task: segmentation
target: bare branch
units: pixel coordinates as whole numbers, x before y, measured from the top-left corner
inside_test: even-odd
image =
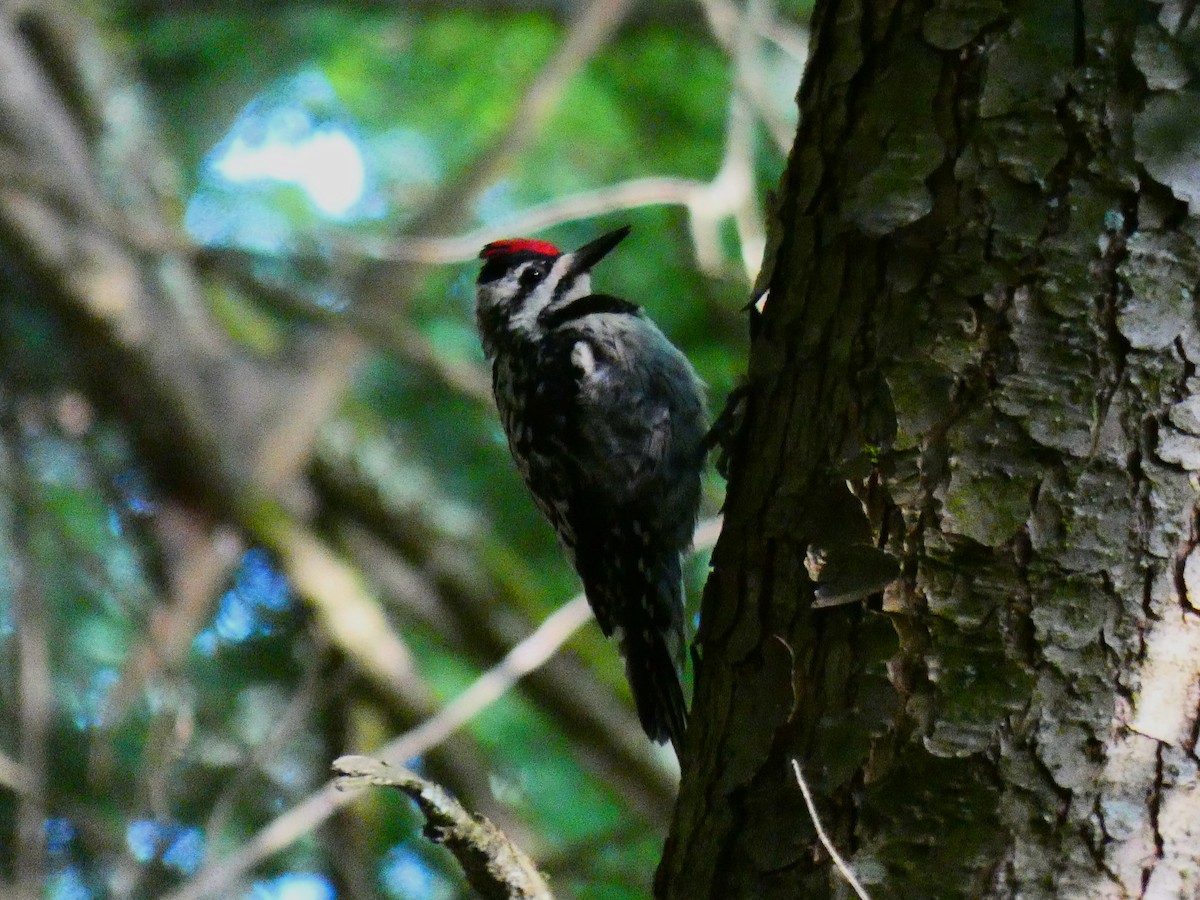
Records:
[[[807,810],[816,830],[818,838],[825,849],[829,854],[835,866],[861,900],[871,900],[869,894],[858,880],[825,831],[815,806],[811,793],[803,776],[801,768],[797,759],[793,758],[791,761],[795,776],[803,797]]]
[[[711,273],[721,271],[723,260],[719,231],[720,222],[732,216],[737,226],[742,253],[741,265],[751,282],[756,278],[765,245],[761,214],[755,193],[753,122],[748,101],[753,101],[780,148],[789,149],[792,137],[791,125],[782,121],[771,111],[757,62],[758,35],[768,30],[773,18],[769,0],[751,0],[743,17],[732,5],[715,0],[701,0],[715,34],[732,56],[735,86],[727,120],[725,151],[720,167],[710,182],[672,177],[644,177],[564,197],[530,208],[505,220],[455,236],[376,241],[358,239],[342,248],[346,253],[358,253],[374,260],[433,265],[473,260],[480,246],[505,234],[531,233],[560,224],[639,207],[662,205],[684,206],[688,209],[695,253],[701,268]]]
[[[578,596],[549,616],[544,623],[439,713],[417,727],[397,737],[376,753],[378,757],[389,762],[399,762],[425,753],[480,711],[502,696],[517,679],[543,662],[591,617],[585,597]],[[299,804],[274,819],[236,852],[221,860],[214,860],[166,900],[194,900],[221,895],[229,885],[259,863],[312,831],[353,798],[339,791],[331,780]]]
[[[394,767],[369,757],[351,755],[334,760],[333,768],[339,775],[334,784],[342,791],[366,785],[394,787],[413,799],[426,818],[426,835],[432,840],[447,847],[459,862],[469,883],[487,900],[551,900],[552,896],[544,880],[531,860],[485,817],[471,814],[442,787],[402,767]]]
[[[807,29],[780,20],[773,16],[752,18],[747,24],[751,32],[771,42],[802,64],[807,61],[809,37]],[[733,0],[699,0],[711,30],[718,41],[727,46],[732,44],[738,31],[742,26],[741,17]]]
[[[395,738],[374,754],[378,759],[397,764],[427,752],[502,696],[524,675],[540,666],[592,616],[584,595],[578,595],[553,613],[532,633],[508,652],[505,657],[438,713],[417,727]],[[263,861],[312,831],[351,799],[337,790],[335,782],[329,781],[303,801],[275,818],[239,849],[223,859],[211,861],[192,879],[164,900],[198,900],[223,893],[231,883]],[[713,548],[720,531],[720,518],[714,518],[701,523],[694,534],[695,550],[701,551]]]
[[[727,147],[726,160],[711,182],[672,177],[650,177],[633,179],[590,191],[565,196],[530,208],[499,222],[454,236],[375,241],[356,237],[352,244],[344,244],[342,250],[347,253],[358,253],[374,260],[432,265],[466,262],[474,259],[483,244],[506,235],[536,232],[556,225],[647,206],[684,206],[694,220],[702,221],[704,229],[713,229],[726,217],[737,214],[754,182],[746,180],[745,153],[730,157]],[[697,256],[704,268],[719,268],[717,242],[704,237],[697,241]],[[747,132],[749,127],[737,112],[736,116]],[[733,147],[739,148],[743,139],[738,138]]]

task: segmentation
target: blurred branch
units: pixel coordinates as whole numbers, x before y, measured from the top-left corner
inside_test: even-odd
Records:
[[[247,504],[244,510],[245,523],[258,540],[278,554],[289,581],[308,602],[324,631],[335,646],[351,660],[366,677],[379,687],[403,709],[419,711],[432,708],[435,702],[433,693],[417,671],[412,653],[388,620],[379,601],[369,589],[358,572],[299,520],[274,503],[260,498]]]
[[[342,791],[364,786],[386,786],[396,788],[413,800],[426,818],[425,836],[446,847],[459,862],[469,883],[487,900],[553,900],[548,888],[532,861],[498,829],[484,817],[470,814],[443,788],[402,767],[394,766],[368,757],[350,755],[335,760],[333,767],[338,774],[335,784]]]
[[[209,811],[203,830],[210,840],[218,840],[243,794],[253,782],[253,777],[312,719],[326,654],[315,652],[305,662],[305,669],[301,682],[262,740],[247,749],[235,764],[235,772],[226,784]]]
[[[697,0],[703,9],[709,27],[713,34],[723,46],[730,47],[735,43],[739,31],[744,27],[752,33],[771,42],[803,65],[807,60],[809,40],[807,28],[787,23],[772,15],[749,17],[745,21],[733,0]]]
[[[773,21],[771,5],[763,0],[747,0],[745,12],[740,14],[735,5],[727,0],[698,0],[704,11],[714,37],[731,58],[735,93],[739,93],[752,104],[778,149],[785,154],[790,151],[795,135],[795,125],[784,118],[775,107],[767,85],[759,51],[759,36],[766,32],[768,23]],[[746,127],[753,128],[753,121],[746,121]]]
[[[565,196],[527,209],[500,222],[451,237],[415,238],[374,242],[356,239],[354,247],[372,259],[434,265],[474,260],[484,244],[505,234],[530,233],[564,223],[598,216],[623,210],[656,205],[692,205],[702,201],[710,186],[707,182],[671,177],[651,177],[630,180],[607,187]]]
[[[40,896],[46,861],[45,822],[48,814],[47,791],[51,759],[49,746],[54,701],[49,646],[51,638],[50,619],[45,596],[35,579],[36,565],[26,537],[26,526],[38,508],[28,472],[17,460],[21,453],[6,442],[0,450],[3,457],[1,468],[8,473],[8,493],[14,500],[15,523],[8,523],[13,556],[13,615],[19,671],[19,744],[24,788],[17,805],[13,865],[15,896],[21,900],[31,900]]]
[[[732,215],[738,232],[743,270],[751,284],[756,280],[765,247],[763,218],[755,191],[754,121],[750,113],[746,82],[753,79],[757,66],[757,25],[769,18],[769,0],[749,0],[744,17],[734,32],[729,48],[734,72],[734,89],[731,93],[727,119],[725,153],[719,170],[713,181],[713,191],[724,202],[693,211],[691,222],[697,258],[702,268],[710,272],[718,272],[722,258],[719,229],[720,217]],[[790,150],[790,136],[783,149]]]
[[[29,793],[31,786],[31,774],[27,768],[7,754],[0,752],[0,785],[18,795],[25,795]]]
[[[166,593],[170,601],[153,609],[146,633],[127,656],[117,681],[107,696],[101,718],[105,730],[118,726],[146,686],[161,671],[175,669],[181,664],[212,608],[214,599],[235,567],[244,548],[237,533],[226,527],[212,527],[207,517],[182,505],[166,501],[151,520],[159,550],[165,558]]]
[[[29,581],[30,575],[26,560],[17,588],[19,610],[16,619],[20,666],[20,744],[27,789],[21,794],[16,828],[15,865],[18,897],[34,898],[40,895],[41,880],[45,869],[44,825],[48,812],[46,797],[49,762],[48,747],[53,696],[48,647],[49,630],[43,598]]]
[[[280,505],[262,498],[244,503],[239,513],[243,525],[255,539],[277,555],[292,587],[307,603],[329,641],[406,721],[421,720],[432,716],[438,707],[436,695],[416,666],[412,651],[389,619],[380,600],[354,565],[318,536],[302,519],[295,517]],[[486,792],[486,775],[473,742],[459,741],[439,748],[439,757],[457,788],[477,796]]]
[[[343,249],[380,261],[435,265],[473,260],[483,244],[507,234],[533,233],[555,225],[646,206],[684,206],[688,210],[697,261],[706,272],[720,272],[723,258],[719,229],[721,221],[732,216],[737,227],[742,251],[742,267],[751,283],[755,280],[765,244],[761,213],[755,194],[754,151],[754,125],[746,100],[757,96],[760,112],[782,150],[790,150],[793,128],[774,117],[765,98],[757,60],[757,35],[771,30],[772,12],[769,0],[750,0],[743,17],[730,3],[719,0],[701,0],[717,37],[731,54],[736,88],[731,95],[727,120],[725,152],[717,172],[709,182],[673,177],[643,177],[553,200],[516,214],[503,221],[454,236],[377,241],[359,239]],[[414,230],[433,230],[424,221]]]
[[[61,93],[19,29],[16,16],[0,15],[0,134],[26,159],[38,159],[37,169],[27,165],[17,167],[41,184],[52,184],[56,195],[79,199],[82,205],[91,210],[103,209],[108,205],[95,174],[86,138],[63,100]],[[22,17],[36,12],[32,7],[11,11]]]
[[[731,0],[699,0],[712,35],[733,60],[735,85],[752,103],[779,150],[786,154],[790,151],[795,135],[795,122],[781,113],[772,97],[762,56],[758,49],[758,37],[768,40],[794,59],[802,70],[806,64],[808,52],[808,30],[784,23],[774,15],[773,3],[760,0],[747,0],[745,11],[741,13]]]
[[[304,401],[285,404],[264,423],[253,460],[252,477],[261,490],[273,494],[287,489],[307,464],[319,430],[343,396],[347,372],[353,372],[363,353],[362,343],[358,336],[341,328],[328,336],[322,352],[316,355],[309,367],[299,375],[291,391],[292,396]]]
[[[546,16],[563,20],[576,13],[578,4],[572,0],[366,0],[325,0],[324,5],[330,7],[345,6],[357,11],[365,6],[377,9],[436,11],[471,9],[482,10],[495,15],[536,11]],[[291,0],[131,0],[129,7],[132,13],[143,17],[175,15],[185,16],[212,11],[228,13],[244,10],[256,12],[292,8]],[[687,32],[694,26],[691,3],[686,0],[655,0],[639,4],[639,17],[647,21],[666,24]],[[21,0],[29,4],[35,0]]]
[[[708,182],[667,176],[634,179],[606,187],[565,196],[527,209],[499,222],[455,236],[378,241],[357,238],[344,248],[375,260],[433,265],[470,261],[476,258],[480,247],[489,241],[506,235],[536,232],[556,225],[647,206],[684,206],[694,220],[703,221],[705,230],[738,211],[746,194],[744,136],[740,136],[727,145],[726,157],[714,179]],[[714,267],[714,243],[705,237],[698,242],[697,255],[706,267]],[[736,121],[741,122],[744,117],[739,111]]]
[[[295,404],[282,403],[274,418],[282,427],[260,440],[257,467],[276,485],[284,482],[289,471],[293,475],[303,467],[311,450],[314,423],[319,426],[342,395],[359,358],[366,350],[363,341],[439,378],[449,389],[484,404],[492,404],[490,377],[482,367],[444,357],[425,334],[392,310],[360,309],[356,303],[338,312],[313,306],[312,302],[277,284],[269,284],[247,271],[251,265],[265,257],[255,251],[239,248],[197,247],[194,255],[199,268],[211,277],[229,279],[234,288],[297,321],[317,323],[341,332],[307,365],[307,373],[287,395],[298,398]],[[313,277],[322,278],[330,261],[296,253],[288,255],[291,262],[303,266],[311,265],[317,270]],[[348,258],[362,259],[361,238],[341,243],[339,250]]]

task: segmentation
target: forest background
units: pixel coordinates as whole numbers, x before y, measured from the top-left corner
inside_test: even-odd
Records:
[[[458,866],[420,834],[421,820],[407,800],[379,791],[346,802],[327,786],[330,760],[405,736],[393,751],[499,825],[541,864],[561,897],[644,897],[661,854],[678,778],[674,758],[640,734],[617,657],[576,599],[577,581],[522,487],[503,443],[472,321],[474,255],[487,239],[533,233],[570,248],[625,222],[635,230],[596,275],[603,290],[639,301],[697,366],[717,410],[746,367],[749,292],[763,257],[767,200],[791,147],[807,43],[806,2],[502,2],[381,4],[134,0],[110,3],[5,2],[0,18],[0,555],[0,895],[26,897],[448,898],[467,895]],[[712,547],[724,482],[708,473],[700,543]],[[709,557],[703,548],[686,567],[694,621]],[[489,682],[476,681],[528,637]]]

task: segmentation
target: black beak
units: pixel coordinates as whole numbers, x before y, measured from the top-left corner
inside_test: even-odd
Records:
[[[592,241],[570,254],[571,260],[568,274],[577,275],[588,271],[616,247],[630,233],[630,226],[623,226]]]

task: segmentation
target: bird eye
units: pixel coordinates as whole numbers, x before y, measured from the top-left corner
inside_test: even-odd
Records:
[[[545,272],[540,265],[534,264],[526,268],[522,273],[520,277],[520,282],[523,287],[528,288],[533,287],[545,277]]]

